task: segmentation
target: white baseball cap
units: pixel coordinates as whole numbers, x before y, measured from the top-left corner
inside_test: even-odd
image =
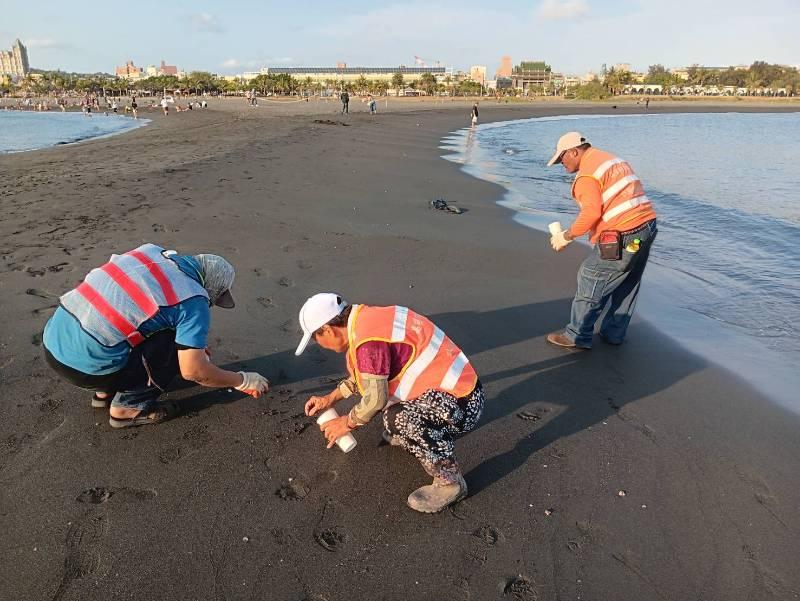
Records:
[[[560,137],[557,143],[556,152],[547,164],[548,167],[561,162],[562,155],[566,151],[586,143],[587,140],[578,132],[568,132]]]
[[[315,332],[320,328],[342,313],[349,303],[335,293],[318,293],[307,300],[301,308],[299,314],[299,321],[303,332],[303,336],[295,352],[298,357],[303,353]]]

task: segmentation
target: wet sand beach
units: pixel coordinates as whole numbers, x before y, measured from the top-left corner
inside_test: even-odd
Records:
[[[233,101],[182,114],[140,113],[154,122],[131,133],[72,146],[0,157],[0,281],[4,293],[0,339],[0,598],[18,601],[92,599],[483,600],[800,599],[800,443],[798,417],[778,408],[736,376],[692,354],[641,319],[634,319],[626,345],[572,354],[545,344],[544,335],[565,325],[583,250],[574,245],[555,256],[546,236],[511,222],[510,212],[496,205],[501,188],[468,176],[440,156],[439,144],[446,133],[468,125],[470,104],[391,101],[373,118],[354,100],[349,117],[338,115],[339,103],[268,104],[253,110]],[[263,399],[185,384],[167,397],[181,401],[185,412],[167,424],[112,431],[105,411],[89,408],[90,395],[55,378],[42,359],[41,331],[59,296],[113,253],[132,249],[145,241],[186,253],[217,252],[236,265],[236,309],[212,311],[212,360],[229,368],[259,370],[272,380],[272,391]],[[292,354],[300,336],[296,313],[308,295],[335,290],[352,302],[407,305],[431,317],[470,356],[486,389],[487,404],[480,426],[456,444],[471,496],[439,515],[419,515],[405,506],[406,495],[429,480],[413,457],[399,449],[380,444],[380,419],[353,433],[359,445],[349,454],[327,449],[314,420],[302,414],[308,395],[329,391],[345,371],[343,357],[313,346],[299,359]],[[505,104],[481,104],[481,122],[568,113],[641,112],[637,105]],[[650,110],[797,110],[795,105],[651,103]],[[460,216],[427,208],[436,196],[467,210]]]

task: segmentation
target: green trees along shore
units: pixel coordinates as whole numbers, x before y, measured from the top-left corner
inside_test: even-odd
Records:
[[[298,78],[288,74],[261,74],[249,80],[220,76],[204,71],[193,71],[184,76],[160,75],[131,81],[106,74],[81,74],[58,71],[35,71],[16,83],[0,79],[0,95],[35,96],[81,95],[89,93],[104,96],[157,95],[164,92],[200,95],[205,93],[229,95],[238,95],[253,89],[262,95],[310,95],[347,89],[352,92],[384,95],[392,88],[400,96],[410,89],[425,93],[464,96],[480,95],[488,90],[481,84],[461,77],[446,76],[438,81],[432,73],[425,73],[418,79],[408,82],[401,72],[394,73],[390,80],[370,80],[363,74],[353,82],[336,79],[314,80],[310,77]],[[734,88],[752,93],[781,90],[780,95],[793,96],[800,94],[800,73],[797,68],[757,61],[748,67],[712,68],[695,65],[684,70],[670,71],[660,64],[651,65],[644,76],[611,68],[596,79],[570,88],[556,88],[554,84],[530,88],[528,95],[561,95],[589,100],[601,99],[631,92],[631,88],[640,90],[644,86],[661,86],[661,93],[684,93],[685,89],[705,87]],[[504,89],[497,92],[504,96],[520,95],[520,90]]]

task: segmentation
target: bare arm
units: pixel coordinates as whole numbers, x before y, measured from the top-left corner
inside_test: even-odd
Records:
[[[243,377],[239,373],[221,369],[210,362],[209,358],[204,350],[197,349],[178,350],[178,357],[181,374],[184,379],[189,380],[206,387],[226,387],[235,388],[243,384]]]

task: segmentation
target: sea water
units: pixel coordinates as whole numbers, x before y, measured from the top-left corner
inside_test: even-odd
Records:
[[[150,120],[144,119],[135,120],[131,118],[111,113],[107,116],[102,113],[93,112],[91,118],[76,112],[45,112],[0,110],[0,153],[18,152],[77,142],[124,132],[147,124]]]
[[[579,211],[569,192],[574,176],[565,173],[562,166],[546,167],[559,136],[568,131],[578,130],[594,145],[630,161],[657,210],[659,233],[652,250],[636,312],[699,355],[731,369],[786,406],[800,411],[800,142],[800,114],[717,114],[647,114],[628,116],[586,116],[550,117],[489,124],[456,132],[445,139],[443,148],[472,175],[501,184],[508,191],[500,203],[514,211],[516,222],[546,232],[548,222],[561,221],[566,229]],[[540,251],[551,251],[548,243]]]

